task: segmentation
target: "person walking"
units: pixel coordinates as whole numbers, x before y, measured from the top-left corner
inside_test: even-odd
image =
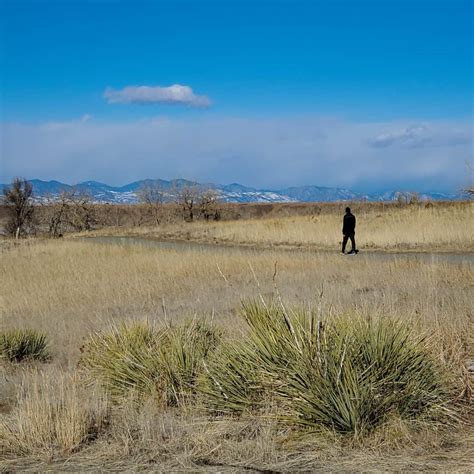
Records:
[[[344,216],[343,221],[343,227],[342,231],[343,235],[342,250],[342,254],[346,254],[345,253],[346,246],[348,241],[350,238],[352,247],[349,254],[355,254],[359,252],[356,248],[355,237],[356,217],[351,213],[350,207],[346,207]]]

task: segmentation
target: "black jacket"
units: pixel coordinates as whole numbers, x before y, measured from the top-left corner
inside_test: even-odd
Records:
[[[356,218],[355,217],[352,213],[349,213],[344,215],[343,222],[343,226],[342,233],[347,236],[351,235],[355,233],[356,222]]]

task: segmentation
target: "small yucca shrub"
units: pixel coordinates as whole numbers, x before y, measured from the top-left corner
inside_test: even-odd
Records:
[[[241,412],[249,408],[259,408],[259,403],[271,397],[276,403],[278,410],[286,420],[315,428],[330,428],[342,433],[363,434],[382,423],[391,415],[412,419],[437,416],[446,412],[449,390],[443,370],[436,362],[429,347],[429,341],[426,337],[415,334],[407,323],[391,318],[364,318],[345,315],[324,322],[316,320],[313,315],[288,311],[281,306],[265,306],[251,303],[244,306],[243,314],[250,328],[249,337],[237,351],[232,344],[222,349],[224,356],[210,362],[202,387],[206,405],[213,412]]]
[[[319,349],[312,344],[310,352],[303,351],[293,370],[284,372],[282,394],[290,409],[290,416],[297,422],[311,426],[323,425],[344,433],[365,434],[384,421],[392,414],[407,419],[436,416],[446,412],[446,403],[449,397],[445,375],[434,359],[425,337],[414,334],[412,328],[401,321],[388,318],[368,319],[346,315],[327,323],[321,335]]]
[[[107,391],[115,398],[128,397],[132,391],[139,397],[146,395],[156,395],[164,405],[176,405],[194,393],[196,379],[203,369],[203,363],[210,351],[214,350],[220,337],[219,332],[212,326],[202,320],[192,320],[173,327],[154,327],[147,323],[122,324],[111,327],[109,331],[94,333],[82,348],[83,353],[80,364],[87,372],[92,380],[98,380]]]
[[[36,360],[45,362],[50,359],[49,346],[46,334],[32,329],[17,329],[0,333],[0,357],[12,362],[19,362],[27,360]]]
[[[163,331],[158,331],[147,323],[140,323],[134,322],[129,324],[123,323],[111,326],[107,332],[96,332],[91,335],[85,345],[81,348],[82,354],[80,365],[87,370],[88,375],[92,380],[96,379],[112,396],[124,396],[130,389],[139,392],[148,392],[156,385],[155,375],[158,371],[156,364],[156,359],[151,355],[157,351],[160,340],[163,336]]]

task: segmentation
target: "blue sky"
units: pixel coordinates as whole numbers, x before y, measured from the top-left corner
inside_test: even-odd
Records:
[[[472,158],[473,64],[473,27],[472,2],[459,0],[314,1],[163,1],[63,0],[51,1],[1,0],[1,87],[2,161],[0,177],[4,182],[16,174],[71,182],[93,178],[116,184],[147,177],[183,177],[224,182],[239,181],[258,186],[313,184],[372,188],[387,186],[450,189],[462,185],[466,162]],[[175,84],[187,87],[182,100],[167,88]],[[361,171],[349,172],[355,164]]]

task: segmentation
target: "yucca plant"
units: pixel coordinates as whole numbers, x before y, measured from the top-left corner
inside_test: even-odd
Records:
[[[176,404],[195,394],[195,385],[198,377],[204,369],[205,362],[218,345],[221,337],[220,332],[204,320],[200,319],[192,319],[169,329],[166,334],[159,353],[160,363],[166,385],[166,399],[172,404]]]
[[[156,373],[160,373],[157,360],[153,355],[157,352],[160,342],[164,338],[165,330],[159,331],[148,323],[144,322],[134,322],[126,324],[112,325],[107,332],[97,332],[92,334],[86,344],[81,348],[82,354],[80,365],[86,369],[91,379],[97,379],[111,395],[117,397],[125,395],[131,390],[141,393],[151,391],[157,383]]]
[[[164,405],[177,405],[193,394],[195,390],[194,386],[196,379],[203,369],[203,363],[209,352],[216,348],[220,335],[216,329],[204,321],[194,319],[173,327],[169,326],[155,327],[147,323],[135,323],[112,326],[108,332],[93,334],[83,348],[80,364],[85,369],[91,379],[98,380],[114,398],[124,397],[133,392],[139,397],[152,394],[158,397]]]
[[[0,357],[12,362],[19,362],[31,360],[37,360],[43,362],[50,360],[49,346],[46,334],[37,330],[29,329],[14,329],[16,330],[5,331],[0,333]]]
[[[202,391],[208,398],[207,406],[213,411],[240,412],[249,407],[258,407],[255,401],[273,397],[287,421],[316,428],[321,427],[330,428],[342,433],[365,434],[393,414],[410,419],[447,412],[446,405],[449,398],[448,384],[443,370],[436,362],[429,348],[429,339],[414,333],[412,328],[403,321],[390,318],[363,318],[345,314],[330,320],[320,321],[313,315],[298,311],[289,311],[280,305],[248,303],[243,306],[243,315],[250,328],[248,339],[238,352],[232,344],[223,349],[224,357],[210,364]]]
[[[321,346],[314,359],[303,354],[293,372],[285,372],[281,393],[288,405],[294,421],[312,426],[323,425],[344,433],[364,434],[384,421],[389,415],[394,414],[410,419],[445,411],[448,394],[446,379],[442,370],[434,360],[425,337],[414,334],[411,328],[401,321],[387,318],[371,319],[343,316],[328,323],[321,338]]]
[[[213,414],[240,414],[246,411],[254,411],[262,408],[266,391],[263,379],[263,375],[256,358],[254,347],[244,341],[239,343],[228,343],[223,345],[205,365],[205,371],[198,386],[201,393],[204,406]]]

